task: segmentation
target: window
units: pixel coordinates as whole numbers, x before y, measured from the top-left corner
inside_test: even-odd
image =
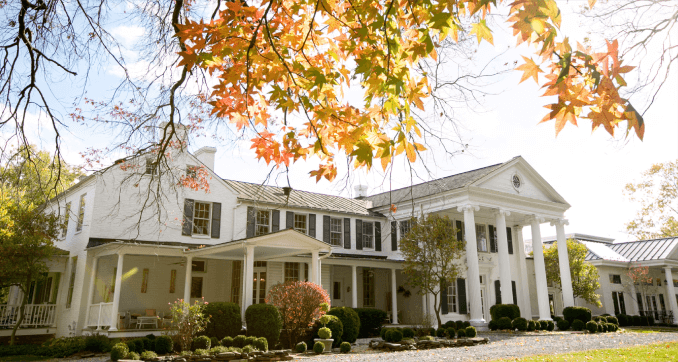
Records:
[[[62,237],[66,237],[68,231],[68,227],[70,216],[70,212],[71,204],[72,203],[68,202],[65,209],[64,216],[64,222],[62,226]]]
[[[241,284],[242,262],[243,261],[237,260],[233,261],[232,268],[232,275],[231,298],[231,302],[240,305],[241,303],[240,292]]]
[[[374,271],[368,268],[363,268],[363,307],[375,307],[375,294],[374,275]]]
[[[202,295],[203,279],[202,277],[192,277],[191,290],[191,298],[202,298],[203,294]]]
[[[199,202],[196,201],[194,204],[193,227],[193,235],[210,235],[210,225],[211,217],[210,213],[211,209],[211,203]]]
[[[307,215],[303,214],[296,214],[295,212],[294,217],[294,229],[303,233],[307,233]]]
[[[448,283],[447,297],[448,311],[452,313],[456,313],[457,311],[457,302],[456,283],[452,282],[454,283]]]
[[[614,274],[610,274],[609,276],[610,280],[610,283],[615,284],[622,284],[621,280],[621,276],[619,275]]]
[[[363,221],[362,226],[363,248],[374,248],[373,241],[374,229],[373,222],[367,222]]]
[[[206,268],[206,261],[205,261],[196,260],[192,261],[192,272],[205,272]]]
[[[86,194],[82,194],[80,198],[78,215],[76,231],[81,231],[83,226],[85,209],[85,202]]]
[[[74,286],[76,274],[77,262],[78,258],[79,257],[75,256],[71,258],[72,262],[71,263],[71,273],[68,290],[66,308],[70,308],[72,303]]]
[[[330,239],[331,245],[336,246],[342,246],[343,224],[342,219],[338,218],[330,218]]]
[[[656,278],[656,280],[657,286],[661,286],[661,278]]]
[[[476,224],[476,232],[478,251],[485,252],[487,252],[487,244],[486,229],[484,224]]]
[[[614,307],[615,314],[626,314],[624,295],[623,292],[612,292],[612,296]]]
[[[406,235],[410,231],[411,227],[411,223],[410,220],[404,220],[400,222],[400,236],[401,238]]]
[[[284,265],[284,282],[293,281],[299,281],[300,275],[300,263],[294,262],[285,262]]]
[[[152,174],[157,175],[157,164],[155,163],[156,159],[155,157],[146,157],[145,162],[145,174]]]
[[[263,235],[270,232],[270,211],[266,210],[256,210],[255,231],[255,236]]]
[[[337,281],[336,280],[333,284],[333,299],[341,299],[341,282]]]

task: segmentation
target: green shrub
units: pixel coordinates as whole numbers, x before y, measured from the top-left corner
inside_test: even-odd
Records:
[[[129,352],[130,352],[126,343],[116,343],[111,350],[110,358],[114,361],[117,361],[126,357]]]
[[[455,338],[456,334],[456,330],[453,328],[451,327],[446,329],[449,338]]]
[[[456,330],[456,322],[452,321],[448,321],[443,324],[443,325],[446,329],[453,328]]]
[[[155,346],[154,340],[151,339],[147,337],[143,337],[145,338],[141,338],[141,340],[143,344],[143,350],[146,351],[153,351],[153,350]],[[142,352],[144,351],[140,351],[140,353]]]
[[[491,320],[497,320],[503,317],[507,317],[511,320],[520,317],[520,310],[517,305],[509,304],[494,304],[490,309]]]
[[[324,344],[321,342],[315,342],[314,346],[313,347],[313,351],[317,354],[322,354],[324,350]]]
[[[576,331],[580,331],[584,330],[585,326],[585,323],[582,321],[578,319],[575,319],[571,324],[571,326],[572,330]]]
[[[619,325],[619,321],[616,317],[612,316],[607,316],[609,317],[606,317],[607,322],[610,323],[617,325]]]
[[[645,321],[645,325],[644,322],[643,317],[638,315],[634,315],[636,316],[633,316],[633,326],[642,326],[646,325],[646,319]]]
[[[149,334],[144,337],[147,338],[151,340],[155,340],[156,336],[153,334]]]
[[[501,330],[508,330],[512,329],[512,321],[513,320],[508,317],[501,317],[497,319],[496,320],[496,324],[498,329]]]
[[[419,338],[419,340],[433,340],[433,337],[429,335],[430,336],[424,336]]]
[[[266,338],[269,345],[274,346],[278,344],[279,339],[282,326],[282,320],[279,311],[275,306],[268,304],[253,304],[247,308],[245,315],[247,326],[247,333],[249,336],[262,337]]]
[[[466,330],[462,328],[463,329],[458,329],[457,332],[457,337],[460,338],[465,338],[466,336]]]
[[[603,324],[601,323],[597,323],[598,331],[598,332],[602,333],[605,332],[605,328]]]
[[[438,328],[436,332],[436,336],[440,338],[443,338],[448,336],[448,331],[443,327],[439,328]]]
[[[647,323],[648,326],[653,326],[655,323],[654,317],[651,315],[646,317],[648,322]]]
[[[254,343],[254,347],[258,349],[260,351],[268,351],[268,342],[266,338],[264,337],[260,337],[256,339]]]
[[[151,351],[145,351],[140,354],[140,358],[143,360],[148,360],[153,359],[157,357],[157,355],[155,352]]]
[[[221,340],[221,345],[227,347],[231,347],[234,345],[233,338],[229,336],[225,337]]]
[[[353,310],[355,310],[359,317],[360,321],[359,338],[366,338],[375,336],[379,335],[379,331],[387,317],[387,313],[382,310],[370,308],[357,308]]]
[[[341,341],[346,341],[350,343],[354,343],[358,337],[361,325],[361,321],[359,316],[357,312],[351,308],[345,307],[338,307],[336,308],[332,308],[327,314],[335,316],[341,321],[343,328],[343,333],[341,336]]]
[[[555,329],[555,325],[553,321],[547,321],[547,325],[546,330],[551,331],[553,331]]]
[[[598,332],[598,325],[597,323],[593,321],[590,321],[586,323],[586,328],[590,333],[594,333]]]
[[[307,346],[305,342],[299,342],[295,347],[295,351],[298,353],[305,353],[307,350]]]
[[[209,350],[211,347],[211,339],[204,335],[202,336],[194,337],[192,345],[194,350],[199,349],[204,349]]]
[[[567,307],[563,309],[563,315],[566,320],[572,324],[574,320],[578,319],[585,323],[591,320],[591,310],[587,308],[583,307]]]
[[[351,344],[348,342],[342,342],[340,346],[340,352],[343,353],[349,353],[351,350]]]
[[[413,338],[415,335],[414,330],[410,328],[404,328],[402,332],[403,332],[403,338]]]
[[[342,336],[344,332],[343,325],[341,321],[337,316],[331,315],[327,315],[328,320],[326,326],[328,328],[331,330],[331,337],[328,337],[334,339],[333,343],[333,347],[338,347],[343,340]],[[312,330],[310,336],[313,338],[322,338],[319,334],[319,330],[322,329],[322,325],[320,321],[316,321],[312,327]],[[309,339],[309,344],[313,343],[313,339]]]
[[[396,343],[402,341],[403,337],[403,333],[399,329],[393,328],[389,328],[387,332],[385,334],[385,341],[393,343]]]
[[[329,328],[325,327],[323,327],[318,330],[318,337],[321,339],[330,339],[332,336],[332,332]]]
[[[140,338],[136,338],[138,339],[134,339],[133,342],[135,346],[134,352],[140,353],[144,351],[145,349],[145,347],[144,340]]]
[[[210,320],[207,324],[204,331],[205,334],[211,337],[215,337],[220,340],[227,336],[235,337],[242,330],[241,310],[239,305],[235,303],[223,302],[213,302],[205,305],[203,312],[204,315],[210,316]],[[248,323],[248,332],[250,327],[249,322]]]
[[[212,336],[211,338],[210,336],[211,347],[215,347],[220,345],[219,343],[219,339],[216,337]]]
[[[488,324],[488,328],[492,331],[496,331],[498,328],[497,320],[490,320],[490,322]]]
[[[173,350],[173,341],[171,337],[166,335],[162,335],[155,339],[155,352],[159,354],[167,354],[172,352]]]
[[[564,319],[560,319],[562,320],[558,321],[557,326],[559,330],[564,331],[568,330],[570,326],[570,323],[566,320]]]
[[[607,320],[605,316],[596,316],[592,317],[592,320],[598,323],[603,322],[607,322]]]
[[[193,353],[195,355],[202,356],[206,356],[210,355],[210,353],[208,349],[195,349]]]
[[[80,337],[61,337],[63,338],[58,338],[45,342],[42,346],[47,348],[45,352],[42,352],[42,354],[48,356],[58,358],[68,357],[85,349],[85,342],[84,338]],[[26,353],[29,354],[35,355],[35,353]],[[36,351],[36,353],[40,353],[42,351]]]
[[[527,326],[527,331],[535,331],[536,329],[536,324],[534,320],[529,320]]]
[[[476,337],[477,333],[475,327],[471,326],[469,326],[465,328],[465,332],[466,336],[471,338]]]
[[[246,336],[245,340],[244,341],[244,345],[243,347],[248,345],[253,346],[256,339],[256,337],[252,336]]]
[[[616,325],[612,323],[606,323],[607,332],[614,332],[615,330]]]
[[[538,321],[539,325],[539,330],[547,330],[548,326],[548,321],[546,320],[540,320]]]
[[[248,354],[254,352],[255,350],[255,348],[251,345],[246,345],[246,346],[242,348],[242,353]]]
[[[125,359],[130,360],[138,360],[140,359],[140,355],[138,353],[134,352],[129,352],[125,357]]]
[[[520,317],[516,318],[512,321],[512,327],[513,329],[517,329],[519,331],[526,331],[528,327],[528,322],[525,318]]]
[[[617,314],[618,322],[618,326],[623,327],[628,326],[629,324],[629,316],[628,316],[625,314],[619,314],[618,316]]]
[[[239,335],[233,338],[233,347],[242,348],[245,346],[245,342],[246,336],[242,335]]]
[[[92,352],[105,352],[109,351],[110,347],[110,341],[108,337],[104,335],[94,334],[85,337],[85,350]]]

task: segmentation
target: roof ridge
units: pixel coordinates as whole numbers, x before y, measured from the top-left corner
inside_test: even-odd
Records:
[[[353,198],[336,195],[329,194],[310,191],[306,190],[296,189],[293,188],[292,190],[297,192],[301,192],[311,194],[324,196],[328,196],[340,198],[352,201],[362,201]],[[267,187],[278,188],[282,189],[284,187],[280,186],[266,185],[252,182],[236,180],[222,178],[224,181],[231,182],[250,184],[250,185]]]
[[[656,241],[661,240],[674,239],[678,238],[678,236],[672,236],[670,237],[658,238],[642,240],[628,241],[623,241],[611,243],[613,245],[623,244],[630,243],[645,242]]]

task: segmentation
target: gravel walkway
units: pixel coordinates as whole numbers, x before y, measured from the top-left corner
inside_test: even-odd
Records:
[[[393,352],[382,352],[362,354],[332,355],[310,357],[309,361],[327,362],[344,361],[413,361],[421,362],[430,361],[478,361],[504,358],[511,358],[535,355],[574,352],[595,349],[616,348],[660,342],[678,341],[678,333],[629,333],[581,334],[557,334],[534,336],[529,336],[502,334],[479,334],[480,337],[486,337],[491,340],[488,344],[470,347],[448,348],[417,351]]]

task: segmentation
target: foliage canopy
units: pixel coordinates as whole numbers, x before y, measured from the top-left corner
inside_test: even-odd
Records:
[[[600,296],[594,292],[600,287],[598,271],[595,266],[585,260],[588,250],[586,246],[573,239],[567,239],[568,258],[570,266],[573,294],[574,298],[583,298],[586,302],[601,307]],[[550,246],[544,245],[543,250],[547,281],[558,288],[562,289],[560,282],[560,272],[557,243],[556,241]]]

